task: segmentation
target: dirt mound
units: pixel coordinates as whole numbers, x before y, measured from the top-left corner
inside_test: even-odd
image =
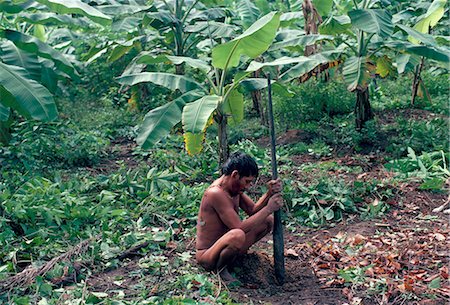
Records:
[[[232,290],[232,295],[241,302],[245,304],[251,303],[260,304],[318,304],[331,305],[342,304],[346,301],[339,289],[323,289],[318,281],[308,263],[300,260],[286,258],[285,265],[285,283],[282,287],[277,284],[274,274],[273,264],[273,260],[268,254],[256,252],[250,253],[239,258],[233,263],[233,270],[242,285]]]

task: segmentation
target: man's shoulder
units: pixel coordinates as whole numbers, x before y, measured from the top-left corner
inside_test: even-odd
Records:
[[[211,185],[205,190],[204,195],[213,197],[218,196],[225,196],[225,192],[226,193],[219,185]]]

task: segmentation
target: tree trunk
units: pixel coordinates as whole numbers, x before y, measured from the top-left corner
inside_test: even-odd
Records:
[[[358,88],[357,90],[356,88],[356,94],[357,96],[355,108],[355,122],[356,130],[361,131],[367,121],[373,119],[373,113],[370,105],[368,88],[364,88],[362,89]]]
[[[226,116],[220,115],[218,115],[218,129],[219,151],[219,166],[222,166],[228,158],[229,156],[228,138],[227,131],[227,120]]]
[[[304,30],[307,35],[312,34],[318,34],[318,27],[322,22],[322,18],[318,13],[311,0],[304,0],[302,7],[304,17],[305,21]],[[304,55],[307,56],[317,53],[319,46],[315,43],[316,44],[306,46],[305,48]]]
[[[416,72],[415,70],[414,77],[412,87],[412,91],[411,106],[414,106],[416,97],[417,97],[418,90],[421,79],[421,72],[423,68],[424,64],[424,57],[422,57],[421,60],[420,64],[416,67]]]

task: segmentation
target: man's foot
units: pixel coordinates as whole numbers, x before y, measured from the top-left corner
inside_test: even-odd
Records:
[[[237,280],[229,271],[227,267],[224,267],[219,273],[219,274],[221,278],[224,282],[229,283],[237,281]]]

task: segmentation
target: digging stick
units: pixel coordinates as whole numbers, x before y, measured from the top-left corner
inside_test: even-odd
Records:
[[[274,213],[273,243],[274,247],[274,266],[275,276],[277,281],[279,285],[283,285],[285,277],[284,252],[283,228],[281,221],[281,211],[279,210]],[[275,133],[273,112],[272,105],[272,93],[271,87],[270,72],[267,77],[268,77],[268,114],[270,127],[271,145],[271,154],[272,176],[273,181],[278,178],[277,166],[276,159],[276,152]]]

